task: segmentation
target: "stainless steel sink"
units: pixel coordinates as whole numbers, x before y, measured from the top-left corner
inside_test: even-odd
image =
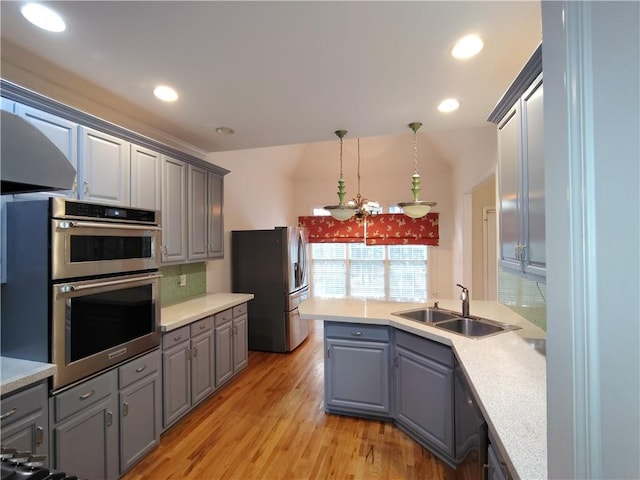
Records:
[[[408,319],[424,323],[432,323],[459,318],[461,314],[443,309],[436,309],[428,307],[427,308],[423,308],[399,312],[393,312],[392,314]]]
[[[443,309],[426,307],[418,309],[391,313],[397,316],[422,323],[429,324],[437,328],[465,336],[471,338],[480,338],[518,329],[522,328],[517,326],[503,323],[479,317],[463,317],[459,313]]]

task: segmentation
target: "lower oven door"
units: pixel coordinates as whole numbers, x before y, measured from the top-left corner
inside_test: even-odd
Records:
[[[159,272],[149,273],[54,284],[52,288],[52,361],[58,369],[53,378],[53,390],[59,389],[160,345],[160,335]]]

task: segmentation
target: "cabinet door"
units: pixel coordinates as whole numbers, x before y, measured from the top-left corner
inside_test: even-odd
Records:
[[[386,415],[390,413],[389,356],[390,348],[388,343],[363,341],[353,341],[328,338],[326,342],[325,365],[325,401],[328,408]]]
[[[81,127],[81,143],[79,177],[79,198],[89,201],[122,206],[130,206],[130,143],[105,133],[85,127]]]
[[[188,340],[162,353],[163,373],[163,424],[165,428],[189,411],[191,404],[191,374],[189,354],[189,342]]]
[[[162,164],[160,154],[147,148],[131,144],[131,207],[153,210],[161,210]]]
[[[55,459],[55,469],[73,473],[80,478],[99,479],[115,479],[119,477],[118,442],[117,398],[113,394],[78,414],[71,416],[67,421],[55,426],[52,436],[53,442],[52,454]]]
[[[526,252],[524,268],[525,272],[545,276],[546,271],[545,201],[543,135],[543,93],[542,76],[537,81],[525,94],[523,98],[523,149],[524,153],[523,158],[526,191],[523,196],[526,228],[523,242],[526,246]]]
[[[77,172],[78,166],[78,124],[59,117],[22,104],[16,103],[15,113],[23,118],[32,124],[37,128],[53,143],[54,143],[67,158]],[[36,194],[40,196],[60,196],[74,199],[77,195],[77,174],[73,190],[49,192],[45,194]]]
[[[162,184],[162,262],[166,263],[183,261],[187,260],[187,163],[163,155]]]
[[[159,374],[155,373],[142,379],[120,392],[120,473],[122,473],[144,457],[147,453],[158,445],[160,437],[160,416],[161,402],[160,379]]]
[[[431,360],[404,349],[396,346],[397,364],[396,387],[396,417],[397,421],[417,434],[421,439],[438,448],[438,450],[450,457],[454,457],[454,441],[453,430],[454,426],[453,411],[453,369],[439,364]]]
[[[188,208],[188,259],[193,260],[206,259],[208,255],[208,239],[207,241],[208,227],[207,189],[208,185],[207,171],[201,168],[190,165],[188,167],[188,192],[189,197]]]
[[[503,266],[520,269],[521,263],[519,259],[519,247],[521,235],[521,202],[520,139],[520,108],[516,105],[506,116],[498,131],[499,163],[499,211],[500,233],[500,261]]]
[[[503,466],[506,470],[506,466],[502,465],[505,462],[501,462],[492,444],[489,444],[488,451],[488,471],[487,480],[506,480],[510,478],[503,469]]]
[[[233,374],[233,361],[232,338],[232,328],[233,324],[230,320],[230,322],[215,327],[215,369],[216,387],[220,386],[230,378]]]
[[[24,451],[32,452],[38,455],[49,455],[48,446],[48,409],[46,384],[40,384],[22,391],[3,398],[1,404],[1,421],[2,445]]]
[[[248,340],[247,319],[247,315],[242,316],[233,319],[233,372],[236,373],[248,364]]]
[[[208,332],[197,336],[191,339],[191,347],[192,351],[191,368],[192,381],[191,392],[192,406],[208,396],[214,389],[215,382],[214,375],[214,344],[213,333],[210,329]]]
[[[223,214],[223,177],[208,171],[208,209],[209,213],[208,226],[208,254],[209,258],[222,258],[224,255],[224,244],[223,239],[224,235]]]

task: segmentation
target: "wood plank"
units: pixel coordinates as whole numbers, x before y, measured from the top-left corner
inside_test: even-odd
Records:
[[[310,336],[298,349],[288,354],[249,351],[249,364],[245,370],[218,393],[205,401],[163,435],[159,446],[124,476],[124,480],[210,479],[248,480],[255,479],[283,480],[298,479],[426,479],[433,480],[454,478],[454,471],[393,425],[383,422],[326,414],[323,401],[323,334],[322,321],[311,322]]]

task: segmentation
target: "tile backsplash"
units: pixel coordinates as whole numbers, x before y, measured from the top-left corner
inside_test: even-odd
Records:
[[[498,301],[510,308],[520,315],[546,331],[546,285],[542,283],[520,277],[498,269]]]
[[[160,281],[161,306],[164,307],[170,305],[192,298],[204,295],[206,292],[206,266],[204,262],[200,263],[184,264],[160,267],[160,271],[163,276]],[[180,286],[180,276],[185,274],[186,280],[186,286]]]

